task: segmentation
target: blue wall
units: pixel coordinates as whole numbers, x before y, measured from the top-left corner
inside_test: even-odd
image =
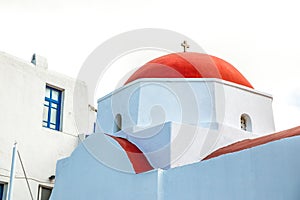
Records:
[[[239,152],[225,155],[209,160],[179,168],[175,168],[164,172],[163,180],[164,198],[169,200],[173,199],[198,200],[202,199],[209,200],[218,200],[222,199],[235,200],[300,200],[300,137],[293,137]]]
[[[98,161],[85,150],[81,144],[73,153],[72,156],[67,159],[59,161],[57,167],[56,182],[52,196],[52,200],[87,200],[101,199],[108,200],[191,200],[283,200],[300,200],[300,136],[277,141],[253,148],[230,154],[225,155],[209,160],[196,163],[182,167],[175,168],[167,170],[156,170],[136,175],[115,170],[105,166]]]
[[[139,127],[144,129],[170,121],[179,123],[183,123],[195,125],[211,123],[216,122],[215,115],[215,104],[214,83],[197,81],[192,82],[181,79],[177,79],[177,81],[141,81],[127,85],[113,92],[98,100],[97,127],[96,132],[102,132],[114,134],[114,122],[116,114],[121,114],[122,118],[122,129],[128,132],[132,132],[131,128]]]
[[[83,146],[84,145],[79,145],[79,146],[71,156],[71,157],[59,161],[57,165],[56,181],[54,189],[51,196],[51,200],[109,200],[130,199],[151,200],[156,199],[157,181],[157,172],[153,171],[148,173],[138,174],[139,175],[119,171],[108,167],[104,165],[87,152]]]

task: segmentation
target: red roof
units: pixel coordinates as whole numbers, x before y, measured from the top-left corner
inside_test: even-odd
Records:
[[[253,139],[247,139],[230,145],[219,149],[215,151],[203,159],[203,160],[207,160],[221,155],[235,152],[247,149],[261,145],[274,141],[290,137],[299,136],[300,136],[300,126],[294,128],[279,132],[261,137]]]
[[[116,137],[109,135],[111,137],[116,140],[125,151],[136,173],[140,173],[152,170],[153,168],[150,164],[145,156],[141,150],[133,144],[127,140],[123,138]]]
[[[147,63],[140,68],[129,78],[125,84],[141,78],[217,78],[221,79],[242,85],[252,88],[254,88],[245,77],[233,66],[229,63],[217,57],[205,54],[193,52],[184,52],[180,53],[174,53],[163,56],[155,59]]]

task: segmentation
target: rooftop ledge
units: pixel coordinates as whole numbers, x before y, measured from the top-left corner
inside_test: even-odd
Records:
[[[122,90],[132,86],[144,83],[156,82],[157,83],[162,82],[166,83],[167,82],[183,82],[187,83],[192,82],[210,82],[219,83],[228,86],[244,90],[253,93],[273,99],[273,96],[270,94],[253,89],[239,84],[216,78],[142,78],[131,82],[117,89],[102,97],[97,100],[97,103],[115,94],[116,94]]]

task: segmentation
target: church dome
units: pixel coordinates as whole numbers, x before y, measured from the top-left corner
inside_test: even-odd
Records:
[[[228,81],[248,87],[253,88],[249,81],[231,64],[219,58],[207,54],[192,52],[184,52],[180,53],[174,53],[162,56],[150,61],[141,67],[134,73],[130,77],[125,84],[127,84],[135,80],[143,78],[216,78]]]

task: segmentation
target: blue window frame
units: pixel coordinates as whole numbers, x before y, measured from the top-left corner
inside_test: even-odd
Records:
[[[49,86],[46,86],[46,91],[44,104],[43,119],[43,126],[54,130],[60,130],[61,121],[61,117],[62,91]]]

